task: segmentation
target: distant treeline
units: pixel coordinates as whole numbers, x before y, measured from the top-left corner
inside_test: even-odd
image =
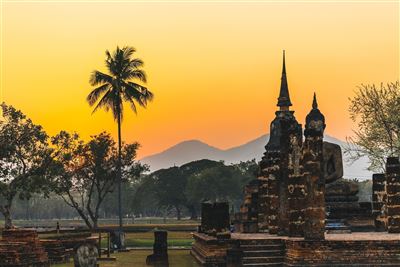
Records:
[[[255,173],[257,166],[256,161],[250,161],[228,166],[223,163],[209,160],[202,160],[189,163],[182,166],[163,169],[141,177],[140,181],[135,183],[125,183],[123,187],[123,208],[125,217],[178,217],[190,217],[194,220],[199,214],[201,200],[226,200],[230,202],[233,210],[237,211],[243,199],[243,188],[250,180],[256,178]],[[68,219],[79,218],[79,214],[62,200],[60,196],[54,195],[47,199],[41,195],[34,195],[28,200],[17,199],[13,207],[13,218],[21,220],[60,219]],[[117,198],[116,191],[109,194],[99,209],[100,218],[117,218]],[[359,186],[359,202],[371,202],[372,186],[372,180],[360,181],[355,180]]]

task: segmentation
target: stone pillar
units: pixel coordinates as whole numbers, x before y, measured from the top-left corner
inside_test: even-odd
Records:
[[[386,189],[386,181],[385,174],[373,174],[373,184],[372,189],[373,193],[372,198],[372,211],[374,218],[374,222],[376,231],[386,231],[387,229],[386,205],[387,200]]]
[[[201,206],[201,217],[202,215],[201,221],[200,232],[211,235],[217,235],[217,233],[228,232],[229,234],[230,228],[229,205],[227,202],[218,202],[214,203],[208,202],[203,202]]]
[[[154,253],[146,257],[146,264],[148,265],[152,265],[160,267],[165,267],[169,266],[168,257],[168,252],[167,235],[167,231],[161,230],[157,230],[155,231],[154,232],[154,237],[153,252]]]
[[[244,201],[240,209],[240,223],[239,227],[235,227],[235,231],[247,233],[254,233],[258,232],[258,219],[259,203],[258,199],[259,193],[259,187],[260,179],[254,179],[247,184],[244,189]]]
[[[291,152],[289,155],[289,163],[288,167],[289,171],[288,187],[289,217],[289,236],[294,237],[303,237],[304,219],[305,195],[305,185],[304,176],[300,172],[301,146],[301,138],[300,140],[295,136],[291,136]]]
[[[387,227],[389,233],[400,233],[400,163],[398,157],[388,157],[386,165],[386,182],[387,204],[387,217],[388,223]]]
[[[258,179],[259,183],[258,194],[258,216],[257,214],[258,230],[260,232],[268,232],[268,226],[269,208],[270,206],[268,194],[268,179],[269,175],[268,170],[268,165],[267,160],[264,156],[259,165],[260,167],[260,172],[257,179]]]
[[[289,184],[288,188],[289,194],[289,208],[290,206],[289,215],[289,237],[300,237],[304,236],[304,216],[306,200],[306,196],[305,179],[304,175],[293,175],[289,177]]]
[[[312,108],[312,109],[306,118],[306,122],[304,134],[305,136],[305,141],[303,147],[302,162],[303,172],[306,183],[306,206],[305,211],[304,238],[307,240],[324,240],[325,224],[325,180],[323,168],[323,134],[325,127],[325,119],[318,108],[315,93]]]
[[[213,204],[210,202],[205,202],[201,203],[201,223],[199,231],[200,232],[208,234],[207,233],[212,230],[213,225],[212,224],[212,212]]]
[[[214,202],[213,217],[213,221],[217,232],[230,232],[230,220],[229,207],[229,203],[227,202],[216,202],[215,204]]]
[[[325,185],[322,179],[323,177],[320,163],[318,159],[319,157],[314,158],[313,154],[317,155],[320,154],[316,151],[312,151],[305,151],[304,160],[304,174],[306,181],[307,186],[306,191],[307,196],[306,199],[306,206],[304,214],[305,215],[304,234],[305,239],[310,240],[324,240],[325,224]],[[322,137],[320,141],[322,149]],[[317,148],[318,144],[314,147],[318,150]]]
[[[278,213],[280,205],[279,200],[279,185],[280,171],[279,160],[280,162],[279,152],[274,152],[276,153],[269,152],[270,159],[269,166],[266,170],[268,174],[268,201],[269,207],[268,212],[268,230],[270,234],[278,234]]]

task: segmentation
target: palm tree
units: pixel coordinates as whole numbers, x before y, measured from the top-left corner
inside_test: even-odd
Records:
[[[121,50],[118,46],[112,55],[107,49],[105,64],[108,70],[108,74],[95,70],[90,77],[90,84],[95,87],[87,97],[87,101],[91,107],[95,105],[93,112],[100,108],[104,108],[107,112],[111,109],[114,118],[117,122],[118,128],[118,158],[117,169],[118,191],[118,202],[119,222],[120,232],[122,232],[122,217],[121,194],[121,124],[123,117],[123,102],[125,101],[129,103],[132,110],[136,113],[136,104],[146,108],[148,102],[153,99],[153,94],[145,87],[132,81],[138,80],[146,84],[146,74],[141,68],[144,62],[140,59],[132,57],[136,50],[132,47],[123,47]]]

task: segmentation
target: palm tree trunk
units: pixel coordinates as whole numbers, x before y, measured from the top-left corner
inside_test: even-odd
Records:
[[[117,173],[118,193],[118,203],[119,223],[119,229],[121,234],[122,232],[122,228],[123,224],[122,217],[122,187],[121,189],[122,184],[121,180],[122,180],[121,166],[122,162],[121,157],[121,149],[122,147],[121,142],[122,144],[121,137],[121,115],[119,110],[118,114],[118,118],[117,122],[118,126],[118,154]]]

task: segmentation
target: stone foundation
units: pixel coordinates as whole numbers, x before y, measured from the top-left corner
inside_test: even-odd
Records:
[[[399,266],[400,262],[400,242],[397,240],[327,240],[315,241],[293,240],[286,240],[286,249],[284,265],[287,266],[302,266],[306,265],[310,266],[351,266],[363,264],[367,264],[369,266],[379,266],[389,264],[392,266]]]
[[[230,239],[220,239],[201,233],[194,233],[193,237],[195,241],[192,247],[191,253],[199,263],[203,266],[222,266],[226,265],[226,260],[227,250],[233,248],[234,242]]]
[[[254,266],[262,266],[259,264],[274,264],[270,266],[357,266],[361,265],[370,266],[400,266],[400,236],[396,234],[380,233],[325,234],[326,240],[305,240],[304,238],[280,236],[265,234],[248,234],[234,233],[230,240],[221,240],[202,234],[195,233],[194,236],[195,241],[191,252],[203,266],[227,266],[227,256],[230,257],[228,251],[234,250],[236,255],[242,255],[243,264],[254,264]]]

